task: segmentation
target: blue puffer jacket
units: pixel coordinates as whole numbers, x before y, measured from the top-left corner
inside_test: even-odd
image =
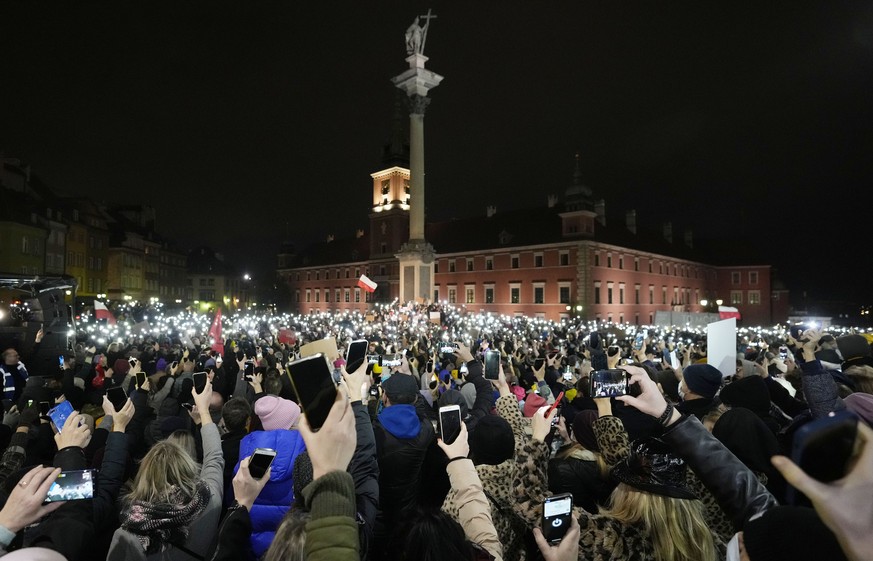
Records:
[[[270,480],[263,489],[252,507],[250,514],[252,526],[251,543],[256,558],[260,558],[270,546],[280,522],[294,501],[292,474],[294,461],[299,454],[305,450],[305,442],[297,430],[273,430],[271,431],[256,431],[245,436],[240,443],[240,460],[253,455],[255,448],[270,448],[276,450],[277,454],[271,466]],[[234,468],[234,475],[239,470],[239,462]]]

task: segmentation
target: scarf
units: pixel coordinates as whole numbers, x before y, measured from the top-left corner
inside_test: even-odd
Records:
[[[210,500],[212,494],[205,482],[200,481],[196,485],[194,495],[189,498],[185,497],[180,489],[173,486],[170,503],[153,503],[142,501],[133,501],[122,515],[122,528],[136,535],[148,555],[164,548],[166,544],[173,545],[182,544],[187,540],[189,533],[189,525],[204,511]]]

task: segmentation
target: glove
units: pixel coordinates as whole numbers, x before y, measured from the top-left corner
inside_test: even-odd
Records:
[[[18,426],[22,427],[26,426],[29,427],[35,423],[39,419],[40,413],[38,407],[32,406],[26,408],[22,410],[20,414]]]

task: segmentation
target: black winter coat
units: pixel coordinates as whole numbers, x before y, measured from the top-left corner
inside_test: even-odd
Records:
[[[548,464],[548,484],[550,492],[557,494],[569,492],[573,494],[574,505],[583,508],[591,514],[597,514],[600,507],[605,505],[616,484],[601,476],[597,461],[583,459],[571,456],[563,459],[554,458]]]

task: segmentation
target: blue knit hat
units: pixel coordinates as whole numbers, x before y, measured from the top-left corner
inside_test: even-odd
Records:
[[[711,399],[718,393],[723,378],[721,372],[713,366],[709,364],[693,364],[683,369],[683,377],[686,385],[690,391],[703,397]]]

